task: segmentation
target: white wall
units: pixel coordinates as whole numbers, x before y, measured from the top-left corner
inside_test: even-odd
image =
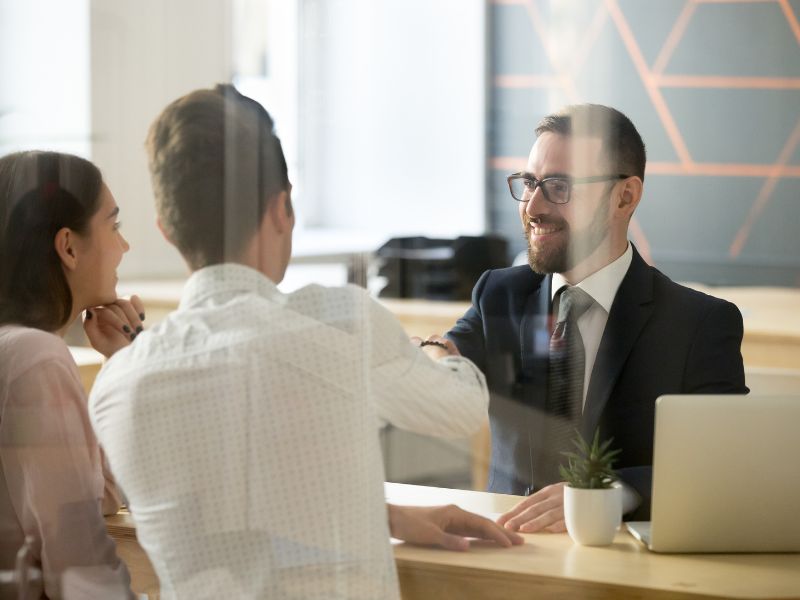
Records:
[[[286,97],[298,98],[297,171],[292,173],[300,221],[296,237],[317,237],[313,231],[304,233],[302,226],[369,233],[370,239],[384,239],[395,235],[416,234],[451,236],[485,231],[485,1],[475,0],[291,0],[299,5],[298,56],[271,56],[272,72],[299,63],[299,88]],[[158,234],[143,145],[148,125],[169,101],[193,89],[232,79],[236,30],[229,0],[91,0],[91,49],[92,157],[103,171],[122,209],[123,232],[133,247],[119,269],[125,278],[181,276],[186,270],[177,254]],[[295,26],[293,12],[272,10],[272,18],[285,19],[288,27]],[[285,116],[278,123],[279,130],[289,127]],[[280,24],[266,24],[266,33]],[[283,107],[281,115],[295,116]]]
[[[302,104],[300,120],[302,199],[307,224],[313,226],[362,229],[387,235],[420,234],[451,236],[484,232],[486,64],[485,1],[475,0],[305,0],[302,11],[300,100]]]
[[[229,2],[225,0],[143,0],[127,1],[91,0],[91,9],[92,129],[93,133],[92,158],[101,169],[120,206],[123,231],[132,247],[119,269],[122,277],[157,277],[184,274],[186,270],[177,252],[162,239],[155,226],[155,213],[143,142],[151,122],[170,101],[196,88],[207,87],[231,79],[230,25]]]
[[[0,0],[0,155],[23,149],[55,150],[88,156],[90,148],[89,31],[89,0]]]

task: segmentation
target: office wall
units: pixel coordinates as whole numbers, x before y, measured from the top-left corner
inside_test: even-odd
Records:
[[[300,103],[301,172],[307,224],[315,227],[350,228],[390,236],[416,234],[452,236],[483,233],[485,226],[485,190],[486,0],[304,0],[302,8]]]
[[[101,169],[120,207],[124,233],[132,248],[118,269],[122,278],[174,276],[186,273],[186,268],[176,250],[164,241],[155,226],[156,218],[144,147],[147,130],[154,119],[170,101],[196,88],[208,87],[231,78],[230,9],[228,0],[145,0],[110,2],[106,0],[92,0],[90,25],[91,37],[91,157]]]
[[[90,107],[89,70],[90,66],[88,33],[89,0],[62,0],[56,3],[51,0],[0,0],[0,156],[13,151],[36,149],[70,152],[89,157],[90,151]]]
[[[382,241],[398,234],[453,235],[482,232],[485,227],[486,3],[482,0],[295,0],[291,10],[273,11],[263,29],[266,36],[272,27],[297,27],[297,48],[283,48],[270,70],[297,65],[298,89],[284,95],[298,104],[296,112],[286,111],[298,124],[278,122],[278,130],[297,129],[297,163],[292,165],[299,226],[295,233],[300,248],[305,236],[318,239],[317,229],[348,232],[343,244],[353,243],[353,232],[366,232]],[[124,278],[181,276],[186,271],[176,252],[163,241],[154,227],[155,217],[143,145],[149,123],[170,100],[195,88],[231,80],[236,72],[236,42],[242,29],[234,10],[258,7],[260,3],[225,0],[144,0],[133,2],[91,1],[91,156],[103,170],[122,209],[123,230],[132,248],[119,270]],[[294,157],[293,142],[286,147]],[[259,10],[254,18],[265,18]]]
[[[490,162],[487,189],[490,228],[508,235],[517,251],[524,248],[515,201],[509,197],[504,176],[523,167],[534,138],[533,131],[538,118],[568,102],[607,103],[625,112],[640,129],[649,153],[644,197],[631,230],[635,244],[672,278],[716,284],[800,285],[800,160],[800,0],[761,1],[713,0],[493,0],[490,9],[491,85],[489,121]]]

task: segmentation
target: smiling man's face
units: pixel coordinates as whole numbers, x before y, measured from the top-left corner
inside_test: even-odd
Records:
[[[572,270],[599,248],[609,237],[612,181],[573,185],[570,202],[563,204],[554,204],[545,199],[541,188],[537,188],[529,201],[520,203],[519,210],[528,246],[528,257],[531,268],[538,273],[564,273]],[[577,178],[607,174],[608,169],[602,160],[602,139],[584,137],[572,138],[552,132],[545,132],[537,140],[530,153],[526,169],[527,173],[541,180],[547,177],[566,176]]]

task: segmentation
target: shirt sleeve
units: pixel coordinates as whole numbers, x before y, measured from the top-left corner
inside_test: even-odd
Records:
[[[130,581],[126,568],[117,556],[114,543],[106,532],[101,507],[107,480],[104,476],[98,445],[89,422],[85,394],[69,365],[52,358],[29,369],[11,382],[0,431],[0,458],[14,509],[25,534],[34,539],[33,554],[41,562],[45,593],[50,598],[60,598],[67,580],[78,586],[111,591],[114,597],[130,597]]]
[[[476,432],[487,419],[488,393],[484,376],[469,359],[462,357],[446,357],[437,361],[432,360],[420,349],[412,344],[399,322],[384,306],[367,297],[366,310],[370,331],[370,346],[369,351],[371,388],[380,418],[400,428],[419,433],[447,438],[464,437]]]

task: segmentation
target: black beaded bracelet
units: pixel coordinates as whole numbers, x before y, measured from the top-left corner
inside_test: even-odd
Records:
[[[436,341],[429,341],[428,340],[420,342],[420,347],[427,346],[437,346],[442,348],[446,350],[448,350],[448,349],[447,345],[442,342]]]

